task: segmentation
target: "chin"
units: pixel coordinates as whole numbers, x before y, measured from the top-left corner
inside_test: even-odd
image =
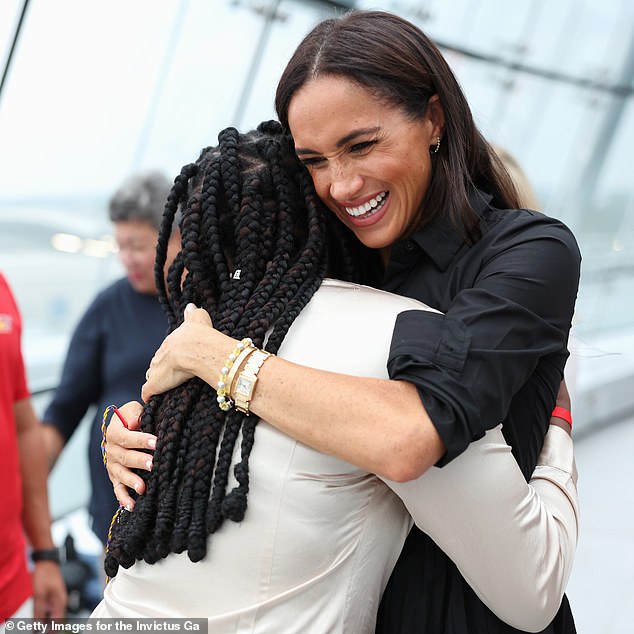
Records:
[[[149,286],[147,283],[141,282],[137,282],[130,280],[131,285],[135,291],[141,294],[156,295],[156,289],[154,285]]]
[[[351,228],[358,240],[366,247],[376,250],[382,250],[391,247],[397,239],[366,231],[359,231],[358,228]]]

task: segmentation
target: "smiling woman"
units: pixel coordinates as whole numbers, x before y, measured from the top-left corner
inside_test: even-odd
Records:
[[[386,108],[384,101],[359,84],[337,75],[324,75],[304,84],[293,97],[288,110],[288,125],[294,133],[297,154],[310,171],[317,192],[321,199],[357,237],[366,246],[384,251],[398,239],[409,234],[421,224],[422,203],[431,179],[433,154],[429,150],[441,141],[444,129],[444,114],[436,95],[429,100],[424,119],[413,118],[400,108]],[[328,94],[327,102],[319,97]]]
[[[381,12],[355,12],[318,24],[302,41],[282,74],[275,99],[278,116],[294,137],[296,152],[308,167],[320,199],[365,246],[380,250],[385,267],[381,283],[385,289],[419,299],[447,313],[440,319],[428,314],[401,313],[396,322],[388,366],[391,379],[414,387],[422,418],[418,418],[413,437],[404,431],[413,414],[404,409],[410,395],[401,393],[392,408],[395,419],[380,413],[389,424],[392,437],[402,435],[411,452],[397,452],[379,441],[385,461],[375,467],[408,479],[426,471],[435,460],[439,466],[449,463],[474,439],[480,438],[489,421],[504,420],[504,432],[526,477],[530,473],[541,445],[567,355],[566,344],[578,286],[580,257],[574,237],[561,222],[522,209],[509,175],[475,125],[468,104],[452,72],[439,50],[416,26],[396,16]],[[429,536],[413,528],[384,596],[377,631],[382,632],[499,632],[511,631],[468,592],[453,562],[443,556]],[[286,431],[326,451],[342,451],[333,435],[326,441],[313,431],[318,417],[308,429],[292,425],[262,396],[263,411]],[[574,632],[569,606],[564,598],[560,613],[545,632]],[[366,416],[348,410],[342,415],[348,429]],[[327,416],[328,407],[307,399],[300,404]],[[363,451],[350,451],[345,458],[358,463],[367,458]],[[265,383],[258,389],[270,399],[282,397]],[[366,424],[367,437],[380,439],[380,433]],[[437,454],[433,434],[422,433],[431,427],[441,443]],[[334,380],[324,391],[339,391]],[[358,388],[357,399],[371,398]],[[270,383],[281,379],[271,371]]]

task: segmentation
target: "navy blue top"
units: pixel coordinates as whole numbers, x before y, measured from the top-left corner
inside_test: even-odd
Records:
[[[154,353],[166,335],[168,324],[157,297],[139,293],[132,288],[126,277],[117,281],[98,294],[81,319],[73,334],[63,369],[62,377],[52,401],[44,413],[43,420],[55,426],[67,442],[92,404],[97,406],[91,426],[88,453],[92,491],[89,506],[93,532],[105,543],[111,519],[118,506],[111,484],[103,464],[100,447],[102,415],[108,405],[121,405],[132,400],[140,400],[140,389],[145,380],[145,374]]]
[[[394,331],[388,365],[390,378],[410,381],[416,386],[427,411],[447,449],[439,467],[460,454],[472,440],[482,437],[485,430],[503,422],[503,432],[527,480],[533,472],[546,433],[567,356],[567,341],[577,294],[581,259],[577,243],[568,228],[558,220],[528,210],[501,210],[491,206],[491,197],[475,190],[470,199],[483,236],[469,246],[447,218],[440,218],[392,248],[382,288],[417,299],[443,312],[408,311],[399,315]],[[380,634],[434,634],[505,633],[518,631],[502,622],[479,600],[452,562],[428,536],[413,527],[383,597],[377,627]],[[547,633],[576,632],[566,597]]]

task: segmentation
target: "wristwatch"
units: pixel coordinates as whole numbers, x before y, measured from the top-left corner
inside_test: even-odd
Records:
[[[48,561],[53,562],[59,564],[60,562],[59,550],[56,548],[51,548],[47,549],[35,549],[31,551],[31,559],[33,562],[44,561]]]
[[[257,379],[257,375],[262,365],[271,355],[269,352],[258,349],[256,349],[249,357],[237,380],[233,396],[235,409],[249,416],[249,407]]]

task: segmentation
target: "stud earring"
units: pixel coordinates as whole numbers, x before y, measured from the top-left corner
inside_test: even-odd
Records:
[[[436,144],[433,149],[430,150],[430,154],[437,154],[440,148],[441,140],[441,139],[438,135]]]

